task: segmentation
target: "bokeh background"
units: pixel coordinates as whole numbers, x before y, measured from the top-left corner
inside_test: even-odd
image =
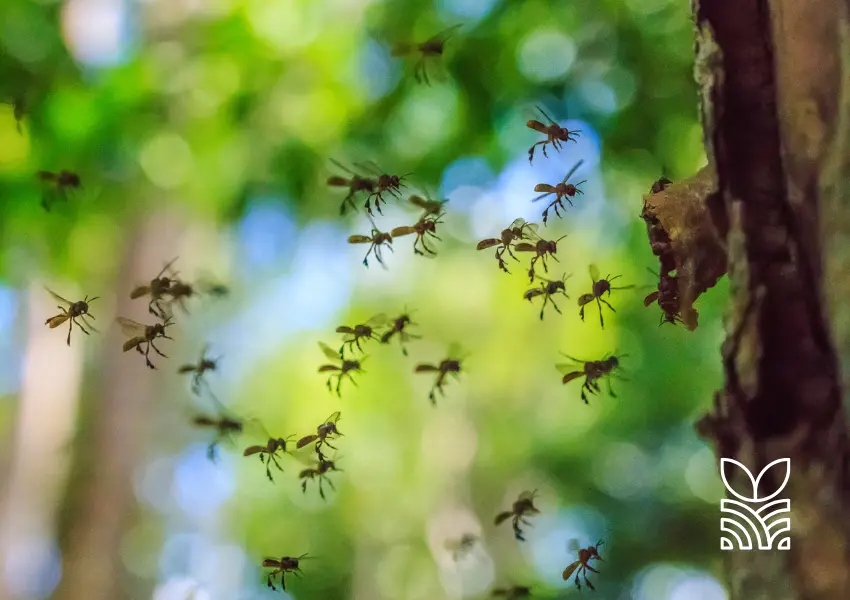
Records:
[[[0,516],[0,599],[280,599],[265,586],[262,558],[310,553],[302,579],[287,577],[292,598],[418,599],[484,597],[496,586],[531,585],[540,597],[578,597],[560,571],[575,558],[567,543],[606,541],[591,597],[624,600],[726,600],[720,567],[718,503],[723,494],[713,454],[691,428],[720,382],[720,319],[726,282],[700,301],[700,328],[659,327],[660,309],[641,302],[657,283],[646,268],[656,268],[640,215],[642,196],[660,175],[686,177],[705,163],[692,74],[692,26],[688,4],[671,0],[137,0],[5,0],[0,6]],[[383,269],[346,238],[372,227],[364,215],[339,217],[342,190],[326,187],[332,158],[345,163],[373,160],[392,173],[413,172],[406,191],[449,200],[434,260],[413,255],[411,237],[397,239]],[[540,232],[563,239],[548,275],[571,274],[559,314],[525,302],[527,257],[503,274],[491,254],[474,247],[519,217],[539,222],[542,205],[531,203],[535,183],[556,183],[580,158],[584,195]],[[191,299],[151,372],[136,353],[123,354],[116,315],[151,323],[145,302],[127,295],[176,255],[181,278],[226,282],[230,297]],[[303,464],[289,456],[271,484],[256,457],[242,458],[241,449],[268,436],[305,435],[338,409],[341,413],[336,489],[322,502],[313,486],[303,495],[296,477]],[[337,346],[336,326],[411,310],[420,336],[405,358],[396,345],[370,344],[365,372],[337,398],[326,389],[318,340]],[[214,464],[205,458],[210,434],[190,426],[193,414],[215,414],[215,403],[192,395],[177,366],[195,360],[206,342],[221,360],[208,382],[229,414],[247,419],[245,430]],[[621,352],[626,380],[584,405],[578,383],[560,385],[561,352],[590,359]],[[412,80],[412,61],[390,57],[393,42],[423,39],[459,23],[426,87]],[[536,104],[582,135],[577,142],[528,164],[527,148],[542,136],[524,127]],[[97,294],[91,309],[101,332],[89,337],[43,326],[57,310],[44,285],[72,300]],[[593,311],[581,322],[575,300],[590,289],[589,263],[636,288],[613,293],[604,331]],[[467,353],[462,376],[432,408],[427,397],[433,377],[412,373],[415,363],[440,361],[455,342]],[[523,491],[537,488],[541,511],[522,545],[492,519]],[[79,172],[84,187],[45,213],[36,171]],[[421,212],[394,200],[375,221],[383,230],[414,223]],[[445,544],[467,532],[482,541],[455,562]],[[16,99],[27,108],[19,134],[12,107]]]

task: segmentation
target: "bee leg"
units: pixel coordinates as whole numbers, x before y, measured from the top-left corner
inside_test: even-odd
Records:
[[[545,295],[544,296],[544,300],[541,309],[539,317],[541,321],[543,320],[545,307],[547,303],[549,300],[549,295],[547,294]]]
[[[271,483],[272,481],[273,483],[273,478],[271,474],[269,464],[269,460],[267,460],[266,463],[266,469],[267,477]]]
[[[609,394],[612,398],[617,398],[617,395],[614,393],[610,379],[611,378],[606,378],[606,382]]]
[[[574,582],[579,591],[581,591],[581,586],[579,580],[579,574],[581,571],[581,566],[575,576]]]
[[[146,365],[151,369],[156,369],[156,368],[149,358],[149,353],[151,346],[151,342],[147,342],[146,350],[145,350],[144,354],[146,362]]]
[[[332,389],[331,380],[333,376],[329,376],[326,383],[328,390],[331,391]]]
[[[371,207],[371,194],[367,199],[365,204],[364,207],[366,210],[369,216],[374,216],[374,214]],[[376,207],[377,205],[377,200],[376,202]]]
[[[324,500],[326,499],[325,496],[323,489],[323,485],[322,483],[324,478],[325,477],[321,476],[318,479],[319,491],[320,497]]]
[[[73,318],[72,318],[70,319],[69,320],[69,329],[67,338],[66,342],[68,346],[70,346],[70,342],[71,334],[73,323]]]
[[[550,302],[551,302],[554,308],[559,314],[563,314],[557,306],[553,299],[550,298]],[[549,297],[548,295],[547,298]]]
[[[546,146],[549,142],[549,140],[547,140],[543,142],[542,146],[542,150],[544,157],[548,158],[548,156],[546,150]]]
[[[286,590],[285,583],[285,571],[282,570],[281,573],[281,586],[284,592]]]
[[[601,306],[601,302],[600,304],[599,299],[597,296],[596,301],[598,306],[600,319],[600,323],[602,328],[604,329],[604,321]]]
[[[336,490],[335,486],[330,478],[326,478],[326,481],[332,490],[336,491]]]
[[[307,481],[307,479],[303,479],[301,487],[302,487],[302,493],[306,493]]]
[[[435,391],[436,388],[431,388],[433,389],[429,392],[429,396],[428,396],[430,401],[433,406],[436,406]]]
[[[168,358],[167,355],[163,354],[154,344],[152,340],[149,344],[150,347],[154,349],[156,353],[163,357]]]
[[[587,578],[586,571],[583,574],[583,576],[585,583],[590,589],[595,591],[595,587],[592,584]],[[590,569],[592,567],[587,566],[586,569]]]
[[[267,575],[267,587],[271,588],[275,592],[277,588],[274,585],[272,581],[272,574],[268,574],[270,575]]]
[[[341,392],[340,392],[342,376],[341,373],[337,378],[336,392],[339,398],[340,396],[341,398]]]
[[[207,452],[207,457],[211,462],[216,463],[216,443],[215,441],[208,445]]]

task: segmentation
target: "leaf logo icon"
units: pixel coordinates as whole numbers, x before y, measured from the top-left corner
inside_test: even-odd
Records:
[[[790,458],[777,459],[766,466],[759,474],[757,478],[753,478],[752,474],[746,466],[736,460],[725,458],[721,458],[720,473],[724,484],[727,490],[738,499],[745,502],[765,502],[770,500],[780,494],[787,484],[790,476]],[[761,480],[769,470],[780,464],[784,464],[785,473],[784,480],[777,490],[768,496],[763,497],[759,497],[758,492],[758,487]],[[732,465],[736,466],[744,472],[749,480],[751,485],[752,496],[744,496],[735,491],[729,483],[731,476],[727,479],[727,472],[731,474]]]

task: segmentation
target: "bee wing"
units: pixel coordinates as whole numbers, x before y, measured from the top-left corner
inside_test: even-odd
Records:
[[[424,42],[422,43],[428,43],[440,40],[444,41],[448,40],[452,33],[456,30],[462,26],[462,24],[456,24],[445,29],[436,34]]]
[[[454,342],[450,344],[448,351],[448,358],[459,360],[467,357],[469,354],[458,342]]]
[[[574,373],[583,374],[583,371],[577,369],[575,364],[560,363],[555,365],[555,367],[558,371],[560,373],[565,376],[570,375]]]
[[[48,288],[45,287],[45,289],[53,298],[61,303],[66,304],[64,305],[69,306],[73,303],[63,298]]]
[[[507,511],[500,513],[495,517],[494,522],[495,526],[500,524],[509,518],[513,515],[513,511]]]
[[[514,246],[514,250],[519,252],[530,251],[536,251],[536,246],[530,243],[522,242]]]
[[[390,319],[385,313],[379,313],[368,320],[363,324],[373,327],[377,327],[382,326],[388,323]]]
[[[37,177],[42,181],[54,181],[58,178],[57,174],[49,171],[37,171]]]
[[[596,264],[590,264],[589,267],[589,273],[593,281],[595,282],[599,280],[599,270]]]
[[[332,349],[328,346],[322,342],[319,342],[319,345],[322,351],[327,358],[338,362],[341,360],[339,352]]]
[[[136,336],[140,335],[143,336],[146,330],[146,326],[133,320],[119,316],[115,319],[124,334],[128,336]]]
[[[524,227],[525,231],[529,233],[527,236],[524,232],[523,237],[526,238],[539,237],[537,233],[539,225],[535,223],[526,223]]]
[[[339,162],[332,158],[328,160],[332,163],[337,167],[342,170],[352,175],[357,175],[352,170],[346,167]]]
[[[510,229],[519,228],[521,228],[527,224],[525,220],[521,218],[518,218],[513,221],[509,226]]]
[[[557,124],[543,109],[541,106],[537,105],[534,107],[552,124]]]
[[[573,573],[576,569],[581,563],[581,561],[575,561],[575,562],[566,567],[563,572],[562,576],[564,580],[568,580]]]
[[[418,207],[426,210],[429,208],[428,203],[424,199],[416,195],[412,195],[408,197],[408,202]]]
[[[518,500],[522,501],[533,500],[536,495],[536,491],[524,491],[519,495]]]
[[[339,419],[341,415],[341,411],[337,411],[332,414],[326,419],[325,423],[330,422],[334,423],[338,422]]]
[[[567,550],[570,552],[578,552],[581,548],[580,542],[579,542],[578,538],[570,538],[567,543]]]
[[[572,167],[563,180],[564,183],[569,180],[569,179],[579,167],[583,164],[584,160],[582,159],[581,159]]]
[[[366,173],[373,175],[380,176],[386,173],[375,163],[371,161],[365,161],[358,163],[353,163],[355,167]]]

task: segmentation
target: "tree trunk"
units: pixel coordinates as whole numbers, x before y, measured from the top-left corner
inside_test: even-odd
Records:
[[[706,151],[716,176],[716,191],[700,198],[714,227],[715,242],[726,255],[731,293],[726,339],[721,350],[726,384],[716,395],[714,412],[700,421],[699,430],[716,443],[718,458],[736,459],[756,476],[775,459],[790,458],[790,478],[781,496],[791,501],[791,550],[726,552],[731,599],[846,600],[850,597],[850,451],[842,392],[841,369],[846,375],[850,351],[850,311],[844,298],[850,291],[850,120],[850,2],[846,0],[696,0],[694,7],[697,35],[697,78],[700,86]],[[772,469],[760,487],[761,497],[779,488],[783,482]],[[751,489],[741,471],[729,483],[737,489]]]

